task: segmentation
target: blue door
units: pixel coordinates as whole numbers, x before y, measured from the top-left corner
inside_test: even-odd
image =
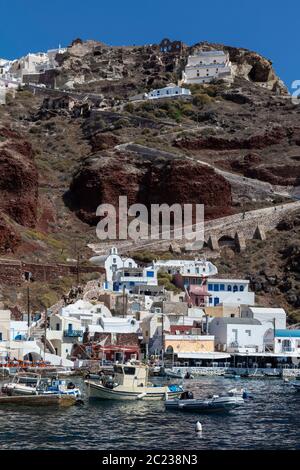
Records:
[[[218,297],[215,297],[214,300],[214,306],[217,306],[219,304],[220,300]]]

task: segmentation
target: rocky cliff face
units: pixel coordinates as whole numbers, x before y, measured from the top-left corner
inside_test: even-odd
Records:
[[[161,204],[165,203],[171,205],[175,203],[182,204],[205,204],[205,214],[207,218],[216,217],[231,213],[231,193],[230,184],[221,176],[216,174],[213,169],[185,160],[177,159],[168,161],[163,159],[142,159],[128,153],[110,155],[106,153],[98,153],[85,161],[73,178],[67,198],[68,202],[82,220],[90,224],[95,224],[97,220],[95,213],[97,206],[103,203],[110,203],[117,207],[119,203],[119,196],[127,196],[129,205],[136,203],[142,203],[149,208],[151,204]]]
[[[182,72],[189,56],[200,50],[220,49],[228,52],[233,65],[233,74],[261,85],[280,94],[286,94],[286,89],[284,85],[274,72],[271,61],[254,52],[245,49],[204,42],[198,43],[190,47],[179,41],[170,41],[166,39],[159,44],[140,46],[115,47],[94,41],[74,41],[68,48],[65,54],[58,56],[61,68],[57,71],[56,84],[63,86],[75,87],[88,91],[86,84],[91,85],[94,91],[98,89],[105,94],[124,96],[166,83],[171,80],[176,81],[181,79]]]
[[[1,222],[0,227],[0,250],[4,252],[10,249],[14,249],[18,243],[19,237],[16,231],[13,227],[14,222],[22,226],[28,227],[32,227],[36,224],[37,214],[38,184],[38,173],[34,161],[32,148],[29,142],[19,134],[3,127],[0,130],[0,218]]]
[[[3,108],[7,120],[12,119],[15,127],[19,126],[27,140],[18,135],[7,136],[1,144],[2,194],[1,209],[12,224],[16,223],[23,227],[34,227],[43,234],[33,235],[35,243],[44,248],[47,241],[42,235],[52,233],[60,240],[51,245],[60,247],[59,255],[66,252],[61,239],[67,244],[72,232],[81,233],[88,229],[85,224],[96,224],[95,209],[103,202],[111,202],[117,206],[118,195],[128,195],[128,203],[141,202],[148,206],[152,203],[204,203],[207,218],[222,216],[238,210],[244,210],[243,200],[238,208],[240,194],[245,194],[246,204],[261,203],[261,196],[250,189],[238,188],[204,163],[241,175],[282,184],[297,184],[299,135],[297,123],[299,112],[289,101],[284,99],[285,91],[270,62],[254,52],[219,44],[199,43],[190,47],[181,42],[165,40],[158,44],[140,46],[114,47],[95,41],[74,41],[64,54],[58,54],[59,67],[55,72],[55,87],[74,89],[80,93],[68,95],[42,88],[36,89],[34,97],[27,91],[18,93],[15,102],[0,109],[0,118]],[[234,78],[230,84],[221,81],[204,86],[194,87],[192,99],[182,100],[159,100],[155,102],[128,102],[128,97],[180,79],[188,57],[199,49],[217,48],[228,51],[233,65]],[[151,157],[119,149],[129,142],[142,145],[151,152]],[[28,141],[35,149],[38,175]],[[74,113],[74,98],[79,110],[86,109],[84,113]],[[162,158],[160,150],[165,150],[171,157]],[[196,159],[198,163],[188,160],[187,156]],[[38,185],[41,196],[37,199]],[[91,104],[98,109],[88,109]]]

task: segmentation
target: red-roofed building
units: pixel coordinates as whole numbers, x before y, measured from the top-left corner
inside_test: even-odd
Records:
[[[74,345],[72,352],[72,356],[84,359],[92,359],[107,360],[115,362],[116,361],[126,361],[135,358],[139,358],[140,354],[140,342],[137,334],[133,333],[95,333],[94,341],[81,345]]]
[[[207,280],[203,278],[203,282],[202,285],[198,285],[190,284],[186,289],[186,301],[188,302],[189,306],[193,306],[204,307],[208,304],[208,300],[210,295],[207,288]]]

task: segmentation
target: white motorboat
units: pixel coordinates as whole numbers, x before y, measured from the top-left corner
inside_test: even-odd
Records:
[[[149,376],[157,377],[162,378],[181,379],[181,380],[184,378],[182,373],[178,370],[177,372],[170,368],[166,368],[163,366],[156,366],[154,367],[149,369]]]
[[[193,398],[193,394],[191,392],[183,393],[179,399],[167,400],[165,402],[165,406],[167,410],[190,411],[201,412],[205,413],[210,412],[226,412],[238,407],[244,404],[244,399],[240,396],[224,396],[214,395],[211,397],[204,399],[197,399]]]
[[[291,382],[291,385],[298,391],[300,391],[300,380],[295,381]]]
[[[2,392],[6,394],[11,396],[20,395],[36,395],[37,393],[36,389],[40,381],[41,377],[39,374],[33,373],[17,373],[14,377],[12,382],[6,383],[2,386]]]
[[[114,367],[114,371],[113,376],[105,376],[100,380],[86,380],[85,383],[87,385],[89,393],[89,397],[94,398],[116,400],[162,400],[169,397],[173,398],[178,396],[183,392],[183,388],[179,385],[175,384],[162,386],[157,386],[154,384],[148,383],[148,366],[140,364],[135,364],[129,363],[127,364],[116,364]]]
[[[20,373],[16,374],[12,382],[4,384],[2,388],[2,392],[10,396],[23,395],[21,396],[30,395],[51,395],[55,394],[76,396],[77,398],[81,396],[80,389],[76,387],[72,382],[68,383],[64,380],[47,378],[43,377],[39,374],[26,372],[28,373]]]
[[[240,397],[244,399],[252,399],[253,397],[247,390],[243,388],[239,389],[237,388],[233,388],[228,391],[226,395],[229,396]],[[223,394],[220,395],[223,396]]]

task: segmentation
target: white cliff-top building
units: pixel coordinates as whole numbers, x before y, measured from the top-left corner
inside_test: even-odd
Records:
[[[228,53],[220,50],[213,50],[209,51],[201,51],[194,55],[188,56],[188,61],[182,76],[183,82],[188,84],[207,83],[211,82],[214,79],[230,77],[231,73],[231,64]]]
[[[66,48],[61,48],[59,45],[59,48],[49,50],[46,52],[28,53],[27,55],[15,60],[11,61],[4,59],[0,59],[0,77],[4,78],[8,80],[17,80],[22,83],[24,75],[32,75],[42,73],[46,70],[54,69],[60,66],[56,60],[57,54],[63,54],[66,50]]]

